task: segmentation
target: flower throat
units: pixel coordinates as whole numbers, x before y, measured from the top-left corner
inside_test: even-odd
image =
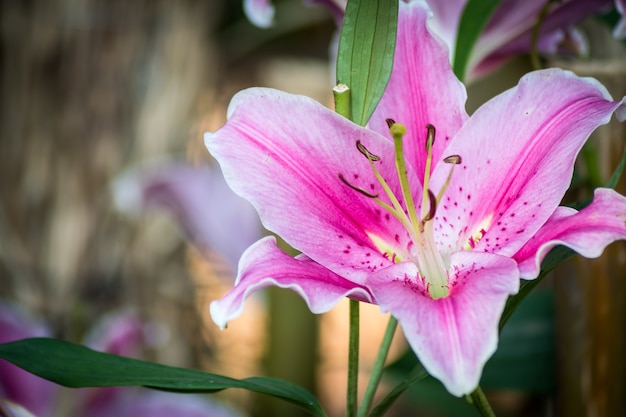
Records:
[[[339,174],[340,180],[354,190],[374,200],[384,209],[392,215],[405,227],[416,247],[416,253],[409,256],[411,261],[417,266],[420,277],[423,281],[432,299],[439,299],[448,296],[449,292],[447,268],[435,244],[433,229],[433,221],[437,206],[450,182],[455,165],[461,164],[461,157],[457,155],[446,157],[443,161],[452,165],[446,181],[436,197],[429,188],[431,164],[436,131],[434,125],[428,124],[425,148],[427,155],[420,213],[418,215],[409,184],[408,180],[403,148],[403,138],[406,133],[406,128],[401,124],[397,123],[391,119],[386,119],[394,144],[395,164],[402,195],[403,206],[380,173],[374,164],[382,158],[371,153],[360,141],[356,142],[357,149],[368,159],[373,172],[383,189],[390,203],[381,200],[377,194],[373,194],[348,182],[343,175]],[[388,250],[383,250],[396,262],[403,261]],[[381,249],[387,246],[378,239],[374,239],[374,243]]]

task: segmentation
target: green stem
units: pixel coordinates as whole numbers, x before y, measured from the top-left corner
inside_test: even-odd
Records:
[[[534,70],[538,70],[542,69],[541,62],[539,58],[538,47],[539,34],[541,26],[543,23],[549,11],[550,7],[555,0],[547,0],[545,5],[541,9],[532,31],[530,57],[532,66]]]
[[[483,417],[496,417],[496,416],[491,407],[484,393],[480,387],[477,387],[475,391],[471,394],[471,398],[472,402],[476,408]]]
[[[359,344],[359,311],[360,305],[358,301],[350,300],[350,311],[349,315],[350,319],[349,345],[348,368],[348,382],[347,393],[346,416],[349,417],[353,417],[357,415],[357,408],[358,380]]]
[[[372,370],[367,388],[357,415],[359,417],[365,417],[370,409],[373,399],[382,376],[385,361],[387,357],[389,350],[398,322],[393,316],[391,316],[388,323],[375,363]]]
[[[351,96],[349,87],[344,84],[337,84],[333,89],[334,100],[335,106],[335,111],[339,114],[346,118],[351,120]]]
[[[348,365],[347,397],[346,404],[346,417],[353,417],[357,416],[358,396],[359,349],[359,327],[360,323],[359,312],[360,305],[358,301],[350,300],[349,322],[349,342]],[[342,116],[351,120],[351,103],[350,90],[348,86],[344,84],[339,84],[333,88],[333,92],[335,104],[335,111]]]

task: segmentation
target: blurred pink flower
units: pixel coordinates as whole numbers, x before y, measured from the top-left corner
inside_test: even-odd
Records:
[[[244,10],[249,20],[255,25],[262,28],[266,28],[272,25],[275,11],[274,7],[271,0],[244,0],[243,4],[244,6]]]
[[[38,417],[46,417],[51,416],[52,408],[58,387],[54,384],[29,373],[6,361],[0,359],[0,399],[11,401],[26,408]],[[51,337],[50,331],[47,326],[40,320],[34,317],[17,305],[0,302],[0,343],[5,343],[29,337]]]
[[[210,248],[220,254],[235,270],[240,256],[249,245],[261,237],[263,231],[258,215],[249,202],[235,194],[227,185],[218,167],[194,167],[180,163],[133,170],[119,177],[114,184],[114,196],[118,207],[122,210],[131,213],[146,209],[158,208],[169,212],[175,219],[187,238],[200,249]]]
[[[467,76],[470,80],[485,74],[499,66],[507,60],[516,55],[529,53],[531,48],[531,33],[546,0],[503,0],[488,23],[473,49],[470,59]],[[538,49],[542,54],[553,54],[560,50],[566,43],[576,48],[577,52],[584,52],[587,48],[584,38],[574,29],[574,25],[586,18],[595,14],[607,11],[613,5],[622,16],[613,33],[616,38],[624,38],[626,34],[626,24],[624,18],[624,10],[625,0],[562,0],[553,2],[541,28]],[[461,15],[468,0],[426,0],[434,15],[430,23],[436,34],[443,38],[450,49],[450,58],[453,58]],[[251,22],[260,27],[269,27],[272,19],[266,19],[270,14],[273,18],[274,10],[270,0],[244,0],[246,14]],[[308,0],[307,3],[317,3],[326,6],[333,14],[340,25],[347,0]]]

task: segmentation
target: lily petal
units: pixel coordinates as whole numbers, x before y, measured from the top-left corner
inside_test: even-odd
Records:
[[[513,0],[504,0],[496,11],[473,49],[470,67],[478,66],[477,70],[474,75],[484,73],[485,67],[479,63],[483,61],[492,61],[498,57],[501,61],[516,54],[528,53],[532,45],[532,33],[538,17],[545,4],[542,0],[519,1]],[[567,30],[580,21],[610,7],[612,0],[598,0],[594,1],[582,0],[570,0],[553,4],[549,12],[541,24],[539,38],[539,52],[556,52],[558,39],[563,39],[563,30]],[[560,31],[561,35],[553,36]]]
[[[433,13],[434,18],[429,23],[437,35],[441,37],[444,42],[449,46],[450,53],[455,50],[458,28],[462,13],[468,0],[449,0],[445,1],[435,0],[426,0]],[[453,58],[451,53],[450,60]]]
[[[271,26],[274,18],[275,10],[271,0],[244,0],[243,5],[244,11],[249,20],[258,27],[263,28],[267,28]]]
[[[414,263],[401,263],[377,272],[367,282],[383,311],[388,311],[397,318],[411,347],[428,372],[443,383],[451,394],[458,396],[470,393],[478,384],[484,364],[497,348],[499,319],[508,296],[517,292],[519,287],[519,275],[515,262],[510,258],[484,253],[463,251],[452,254],[451,263],[456,276],[449,296],[438,300],[433,300],[420,280],[415,280],[418,272]]]
[[[448,50],[444,42],[431,34],[425,22],[431,16],[424,3],[420,2],[400,3],[399,18],[393,71],[387,88],[369,124],[372,129],[390,138],[386,120],[390,118],[406,126],[408,132],[404,138],[404,147],[407,160],[414,168],[423,184],[427,155],[425,148],[428,123],[437,129],[433,152],[434,161],[440,159],[449,139],[454,136],[468,117],[464,108],[467,96],[465,88],[458,80],[454,74],[449,63]]]
[[[583,256],[589,258],[595,258],[600,256],[606,246],[615,241],[626,239],[626,198],[611,189],[600,188],[595,190],[593,202],[579,212],[573,209],[561,206],[546,223],[513,258],[518,262],[522,279],[534,279],[539,275],[541,262],[551,249],[559,245],[567,246]]]
[[[548,220],[560,202],[571,181],[575,159],[584,142],[595,128],[608,122],[615,110],[620,118],[625,110],[624,101],[614,102],[604,87],[594,79],[577,77],[573,73],[557,69],[531,72],[521,79],[518,85],[491,100],[481,107],[463,127],[445,152],[458,155],[463,158],[438,208],[435,227],[439,232],[440,246],[449,251],[465,247],[472,237],[477,243],[476,250],[511,256]],[[450,169],[447,164],[439,163],[433,175],[433,188],[436,192],[443,187]]]
[[[265,227],[281,236],[290,245],[336,273],[356,282],[362,282],[371,271],[393,263],[372,243],[372,235],[387,243],[397,241],[399,246],[408,245],[408,235],[405,229],[371,198],[352,188],[356,186],[373,195],[385,195],[366,157],[357,150],[356,143],[360,142],[381,159],[375,164],[396,195],[401,195],[395,164],[393,145],[389,140],[368,129],[358,126],[308,98],[269,89],[253,88],[237,94],[230,103],[228,123],[215,133],[205,134],[205,144],[221,165],[226,179],[232,189],[255,206]],[[407,174],[411,184],[420,184],[410,166]],[[422,190],[415,186],[416,196]]]
[[[211,303],[210,308],[211,317],[216,324],[222,328],[226,328],[227,322],[240,315],[243,309],[243,303],[251,294],[265,287],[274,286],[291,289],[300,295],[305,301],[312,312],[317,314],[329,311],[344,297],[351,297],[362,301],[373,302],[373,298],[366,288],[357,285],[335,274],[304,256],[293,258],[280,250],[276,245],[275,237],[270,236],[260,240],[249,248],[242,256],[239,267],[239,273],[234,288],[219,300]]]
[[[125,396],[96,410],[91,410],[87,415],[91,417],[168,417],[172,416],[181,417],[242,417],[242,414],[215,401],[197,395],[168,393],[151,391],[142,388],[133,390],[126,388]]]
[[[620,19],[613,32],[613,36],[618,39],[622,39],[626,38],[626,18],[625,14],[626,8],[626,0],[615,0],[615,5],[618,12],[621,15]]]
[[[21,406],[10,401],[0,398],[0,414],[4,417],[37,417],[27,410]]]
[[[227,185],[218,167],[194,167],[180,163],[150,168],[142,168],[131,170],[117,179],[114,186],[114,195],[117,206],[123,211],[133,213],[145,209],[157,208],[171,213],[189,240],[202,250],[208,248],[215,250],[226,259],[234,270],[241,255],[247,247],[261,237],[262,228],[256,211],[248,202],[235,194]]]
[[[101,319],[90,330],[86,336],[84,343],[92,349],[117,355],[129,357],[139,357],[140,349],[147,346],[147,337],[144,324],[137,314],[128,310],[108,314]]]

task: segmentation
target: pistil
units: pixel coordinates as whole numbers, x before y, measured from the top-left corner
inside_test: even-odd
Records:
[[[435,128],[432,124],[427,125],[426,149],[427,153],[422,199],[421,218],[418,218],[408,181],[402,141],[406,131],[405,127],[389,119],[387,120],[394,142],[395,157],[398,176],[404,200],[413,229],[414,242],[418,245],[416,265],[430,295],[434,299],[445,298],[449,294],[447,269],[435,244],[432,223],[436,210],[437,202],[429,188],[430,172],[432,161],[432,151],[435,138]]]
[[[411,224],[415,225],[419,224],[418,218],[416,213],[415,204],[412,197],[406,169],[406,164],[403,153],[403,138],[406,133],[406,127],[390,119],[386,119],[394,142],[395,158],[396,168],[403,197],[407,211]]]
[[[451,169],[445,184],[436,197],[429,187],[430,175],[435,137],[435,127],[428,123],[425,149],[427,153],[420,215],[418,215],[409,184],[403,149],[403,138],[406,133],[406,128],[402,125],[388,118],[387,122],[394,141],[395,163],[404,205],[400,202],[376,167],[375,162],[380,161],[380,157],[371,153],[359,140],[356,147],[368,160],[374,174],[381,185],[390,203],[381,200],[377,194],[373,194],[348,182],[343,175],[339,174],[340,180],[354,190],[374,200],[383,208],[395,217],[406,229],[415,245],[415,252],[409,255],[409,259],[417,266],[419,274],[430,296],[435,300],[446,297],[449,293],[447,268],[436,246],[434,239],[433,220],[436,212],[437,206],[450,182],[454,166]],[[377,236],[371,236],[372,240],[377,247],[396,261],[398,261],[390,246],[383,244]],[[454,155],[444,159],[444,162],[455,165],[461,162],[460,156]]]

